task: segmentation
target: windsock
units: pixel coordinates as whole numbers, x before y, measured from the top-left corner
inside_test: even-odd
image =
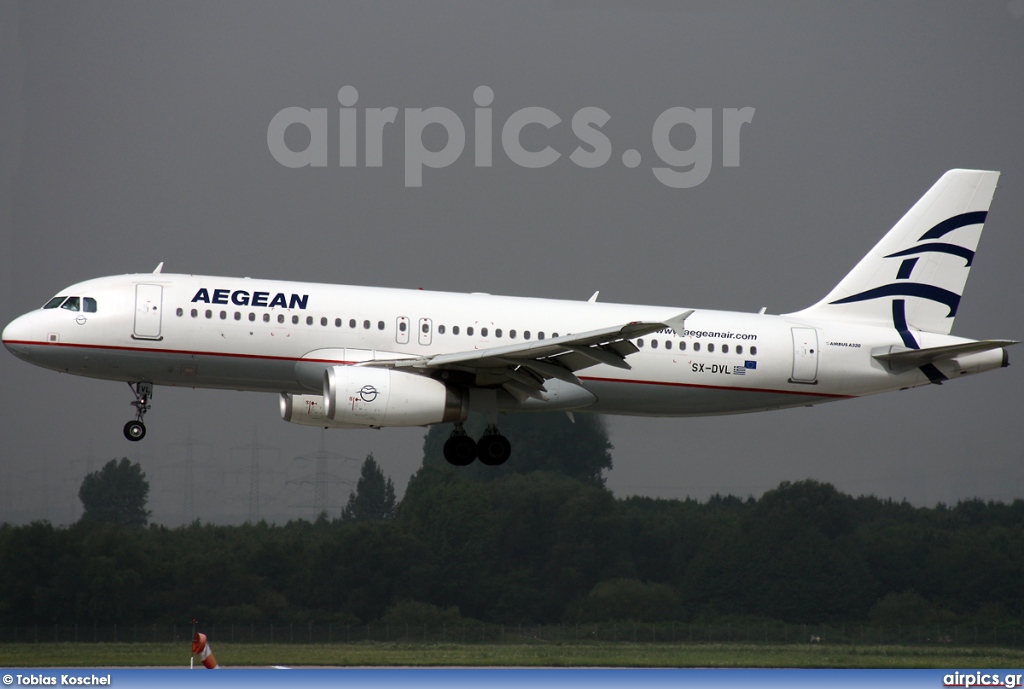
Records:
[[[216,669],[219,667],[208,643],[206,635],[201,633],[195,633],[192,642],[192,651],[193,655],[198,657],[204,667],[208,669]]]

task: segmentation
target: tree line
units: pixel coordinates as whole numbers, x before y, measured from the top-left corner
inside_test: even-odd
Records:
[[[439,456],[446,429],[434,428],[425,436],[424,461],[400,502],[373,457],[368,457],[355,492],[340,518],[225,526],[196,523],[178,528],[139,525],[139,511],[114,500],[135,522],[99,517],[88,505],[80,523],[62,529],[43,522],[0,529],[0,624],[96,624],[169,623],[196,617],[210,624],[363,624],[367,623],[434,624],[473,621],[506,624],[765,621],[793,623],[994,624],[1021,619],[1024,608],[1024,499],[1011,504],[966,500],[954,506],[915,507],[905,502],[845,495],[828,484],[810,480],[783,483],[756,499],[717,495],[705,501],[615,497],[604,485],[603,471],[611,467],[611,447],[600,418],[553,415],[506,422],[502,429],[516,445],[516,456],[502,467],[451,468]],[[87,476],[86,482],[93,493],[102,492]]]

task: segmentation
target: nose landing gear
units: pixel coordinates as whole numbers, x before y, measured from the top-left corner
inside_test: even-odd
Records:
[[[133,442],[141,440],[146,435],[146,428],[142,420],[145,414],[149,411],[150,407],[149,401],[153,393],[153,387],[152,383],[144,382],[133,383],[129,382],[128,384],[136,398],[131,404],[136,410],[136,419],[126,423],[123,430],[125,438]]]

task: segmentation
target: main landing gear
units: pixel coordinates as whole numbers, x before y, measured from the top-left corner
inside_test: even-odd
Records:
[[[136,410],[136,419],[126,423],[123,430],[125,437],[130,441],[139,441],[146,435],[146,428],[142,420],[145,414],[149,411],[150,407],[149,400],[152,396],[153,392],[153,387],[152,383],[142,382],[132,384],[130,381],[128,384],[136,398],[131,404]]]
[[[451,464],[457,466],[466,466],[472,463],[477,458],[484,464],[490,466],[498,466],[507,461],[511,454],[511,445],[507,438],[500,434],[495,424],[488,425],[483,435],[479,441],[475,441],[466,434],[462,424],[456,424],[451,435],[444,445],[443,452],[446,460]]]

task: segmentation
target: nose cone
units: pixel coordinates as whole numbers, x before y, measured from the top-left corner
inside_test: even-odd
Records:
[[[34,312],[17,318],[7,325],[0,336],[5,347],[15,355],[23,359],[29,359],[30,345],[38,339],[33,332]]]

